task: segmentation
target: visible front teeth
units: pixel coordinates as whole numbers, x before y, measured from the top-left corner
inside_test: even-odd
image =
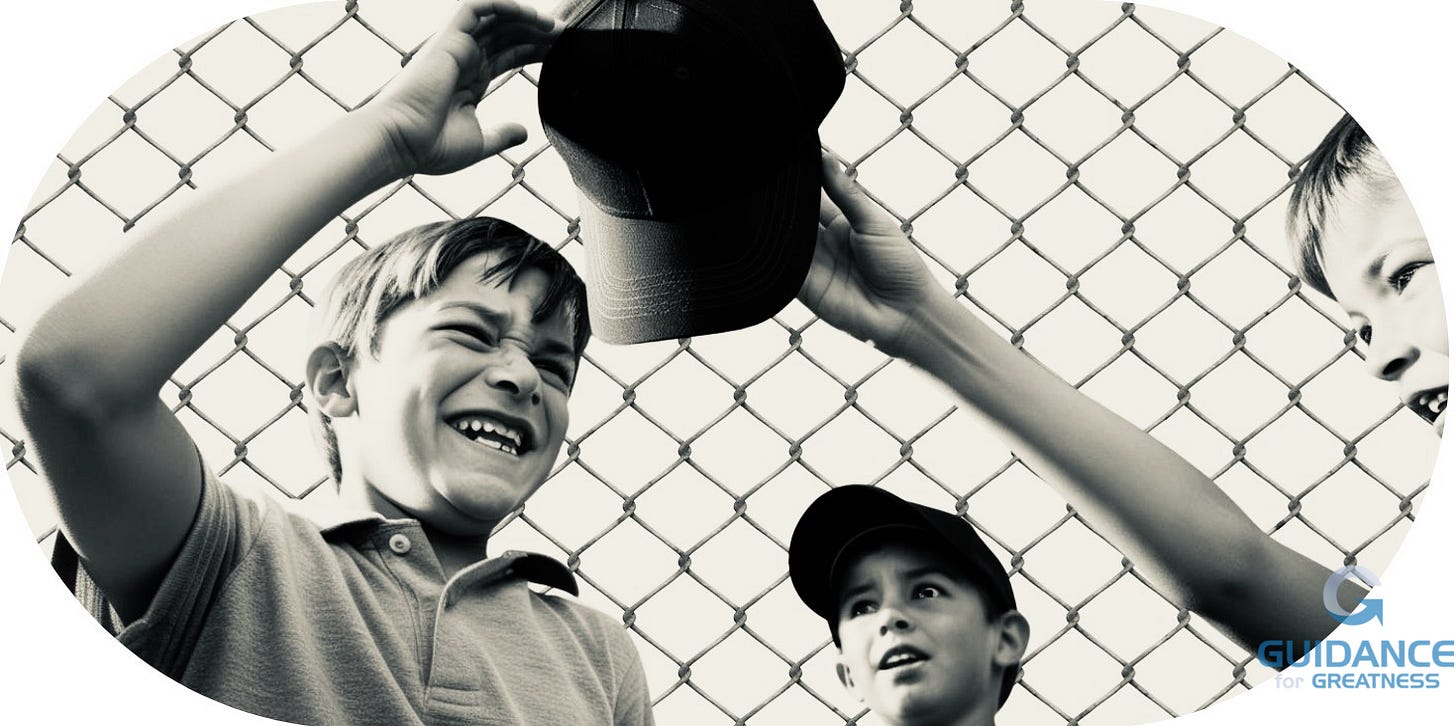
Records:
[[[1439,393],[1422,396],[1416,405],[1424,408],[1434,415],[1438,415],[1442,413],[1446,406],[1448,398],[1448,394],[1445,390]]]
[[[517,450],[513,447],[507,444],[503,444],[489,439],[479,439],[478,442],[485,445],[495,448],[509,454],[513,455],[517,455]]]
[[[897,654],[886,661],[885,666],[887,668],[897,667],[904,664],[920,660],[918,656],[906,653],[907,654]]]
[[[459,431],[476,442],[486,444],[513,455],[517,454],[522,444],[523,436],[520,431],[495,420],[477,416],[468,416],[454,422],[454,427]],[[507,443],[495,439],[481,436],[484,432],[511,442]]]

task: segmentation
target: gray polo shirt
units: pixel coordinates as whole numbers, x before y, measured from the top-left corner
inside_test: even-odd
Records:
[[[563,564],[542,555],[509,552],[465,568],[447,581],[417,520],[387,520],[372,512],[321,525],[262,495],[243,494],[206,473],[196,522],[147,613],[122,631],[120,640],[155,668],[208,697],[261,716],[304,724],[453,724],[651,725],[650,699],[638,655],[621,622],[568,598],[535,592],[529,581],[575,594],[577,582]]]

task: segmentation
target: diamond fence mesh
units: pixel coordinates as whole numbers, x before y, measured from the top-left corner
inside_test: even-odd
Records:
[[[910,236],[951,295],[1060,375],[1177,450],[1221,485],[1266,532],[1331,568],[1351,562],[1382,570],[1412,520],[1435,459],[1436,436],[1367,375],[1339,309],[1293,282],[1281,230],[1289,179],[1341,111],[1304,74],[1233,34],[1166,11],[1082,0],[1014,2],[820,0],[821,11],[841,44],[849,77],[844,95],[820,135]],[[494,545],[552,553],[576,568],[586,602],[621,616],[642,653],[661,724],[878,724],[836,681],[827,629],[796,600],[785,571],[788,535],[806,504],[833,484],[872,483],[939,508],[966,512],[1005,564],[1033,632],[1021,680],[1001,713],[1004,724],[1134,723],[1193,711],[1262,682],[1271,673],[1201,619],[1177,608],[938,385],[822,323],[795,302],[770,322],[732,334],[628,347],[590,346],[573,398],[567,445],[547,485],[496,533]],[[33,319],[67,284],[125,243],[125,232],[362,103],[394,73],[451,7],[451,1],[369,0],[301,6],[237,21],[177,47],[108,98],[58,155],[15,235],[0,293],[0,345],[7,356]],[[531,142],[453,176],[404,179],[357,204],[306,244],[174,377],[162,393],[224,480],[327,508],[333,494],[311,444],[302,394],[303,324],[324,281],[356,252],[420,222],[487,214],[511,220],[581,260],[575,198],[568,174],[534,119],[535,67],[493,85],[481,112],[525,123]],[[12,451],[5,467],[39,542],[51,545],[57,521],[8,396],[0,428]],[[703,174],[724,162],[704,151]]]

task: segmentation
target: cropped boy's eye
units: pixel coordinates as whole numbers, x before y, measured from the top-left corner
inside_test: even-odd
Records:
[[[1357,334],[1361,341],[1368,345],[1372,342],[1373,330],[1369,324],[1366,324],[1359,327]]]
[[[848,609],[848,613],[851,618],[873,613],[876,609],[876,605],[873,600],[862,599],[853,602]]]
[[[476,340],[485,345],[494,345],[495,341],[492,333],[483,327],[477,325],[461,324],[446,324],[439,329],[459,333]]]
[[[565,385],[571,385],[573,378],[573,369],[562,361],[550,359],[543,359],[535,362],[535,365],[545,374],[554,377],[561,383]]]
[[[1428,261],[1417,261],[1405,265],[1398,269],[1388,278],[1388,282],[1393,289],[1398,293],[1403,292],[1413,279],[1417,271],[1432,263]]]

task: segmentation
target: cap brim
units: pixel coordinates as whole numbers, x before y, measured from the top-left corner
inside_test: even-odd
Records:
[[[796,297],[809,268],[817,236],[821,175],[820,153],[817,136],[811,135],[785,164],[764,171],[763,182],[703,205],[693,217],[670,222],[619,217],[597,207],[584,194],[578,194],[585,247],[589,314],[593,332],[608,343],[626,344],[713,334],[749,327],[770,318]],[[704,158],[702,174],[712,174],[715,160]]]

